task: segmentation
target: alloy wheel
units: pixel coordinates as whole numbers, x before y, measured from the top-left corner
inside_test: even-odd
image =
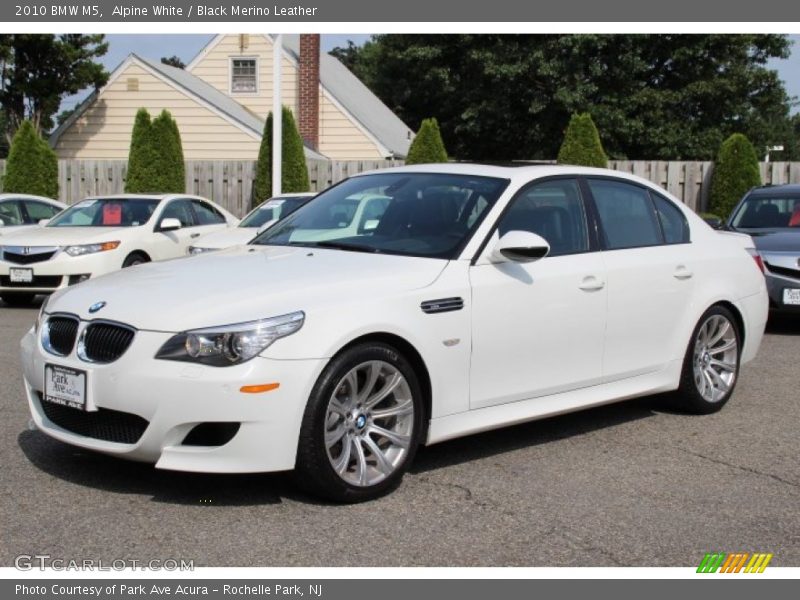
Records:
[[[369,487],[379,483],[391,475],[402,465],[408,454],[414,434],[414,401],[408,381],[396,367],[385,361],[373,360],[359,364],[348,371],[336,386],[328,402],[325,416],[324,441],[328,458],[333,469],[340,478],[352,486]]]
[[[695,340],[693,359],[693,370],[695,386],[700,394],[707,402],[716,403],[725,398],[734,385],[737,376],[739,356],[738,345],[738,340],[735,327],[728,318],[719,314],[715,314],[708,317],[699,330]]]

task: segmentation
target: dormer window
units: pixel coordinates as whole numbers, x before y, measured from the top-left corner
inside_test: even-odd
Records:
[[[243,58],[237,57],[231,59],[230,71],[231,73],[231,94],[254,94],[258,92],[258,79],[257,58]]]

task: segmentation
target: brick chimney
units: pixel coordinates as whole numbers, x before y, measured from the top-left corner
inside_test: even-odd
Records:
[[[307,145],[316,150],[319,146],[319,88],[320,34],[300,34],[298,95],[299,101],[298,129],[302,138]]]

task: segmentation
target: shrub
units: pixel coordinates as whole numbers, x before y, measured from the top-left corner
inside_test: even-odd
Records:
[[[747,137],[741,134],[733,134],[722,143],[712,175],[710,197],[710,211],[727,218],[742,196],[750,189],[755,186],[761,185],[761,180],[758,159],[755,149]]]
[[[185,168],[181,140],[177,124],[168,111],[164,109],[159,116],[152,123],[151,136],[153,147],[157,162],[157,189],[153,190],[163,193],[185,193]]]
[[[438,163],[447,162],[448,158],[447,153],[441,135],[437,120],[433,117],[422,121],[420,128],[410,146],[406,160],[406,165],[430,163]]]
[[[282,109],[282,151],[281,190],[285,193],[303,192],[309,190],[310,186],[303,142],[296,125],[292,112],[285,105]],[[253,187],[253,207],[272,196],[272,144],[273,116],[270,112],[265,123],[256,168],[256,175]]]
[[[15,134],[10,145],[7,163],[7,169],[3,184],[4,191],[14,193],[24,193],[56,198],[59,190],[58,179],[58,161],[56,155],[47,142],[39,136],[34,126],[29,120],[25,120]]]
[[[156,156],[150,141],[152,125],[149,112],[145,108],[141,108],[137,111],[133,128],[129,153],[125,189],[126,193],[141,193],[153,191],[153,176],[155,178]]]
[[[599,133],[589,113],[573,114],[566,130],[562,144],[556,161],[561,164],[607,168],[608,158],[602,146]]]

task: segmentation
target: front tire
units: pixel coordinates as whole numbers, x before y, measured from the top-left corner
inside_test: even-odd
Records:
[[[9,306],[16,307],[27,307],[33,300],[36,294],[30,293],[16,293],[12,292],[0,295],[0,299]]]
[[[149,258],[141,252],[134,252],[126,257],[122,265],[122,268],[127,268],[133,266],[150,262]]]
[[[741,334],[736,320],[730,310],[722,306],[713,306],[704,313],[693,332],[683,363],[680,385],[676,394],[676,400],[680,408],[696,414],[710,414],[718,411],[727,403],[733,392],[738,379],[741,353]]]
[[[320,376],[311,394],[304,416],[300,435],[296,468],[296,477],[300,485],[313,493],[338,502],[361,502],[379,497],[397,487],[411,462],[419,444],[425,416],[421,389],[414,368],[395,348],[384,344],[372,343],[351,347],[333,359]]]

